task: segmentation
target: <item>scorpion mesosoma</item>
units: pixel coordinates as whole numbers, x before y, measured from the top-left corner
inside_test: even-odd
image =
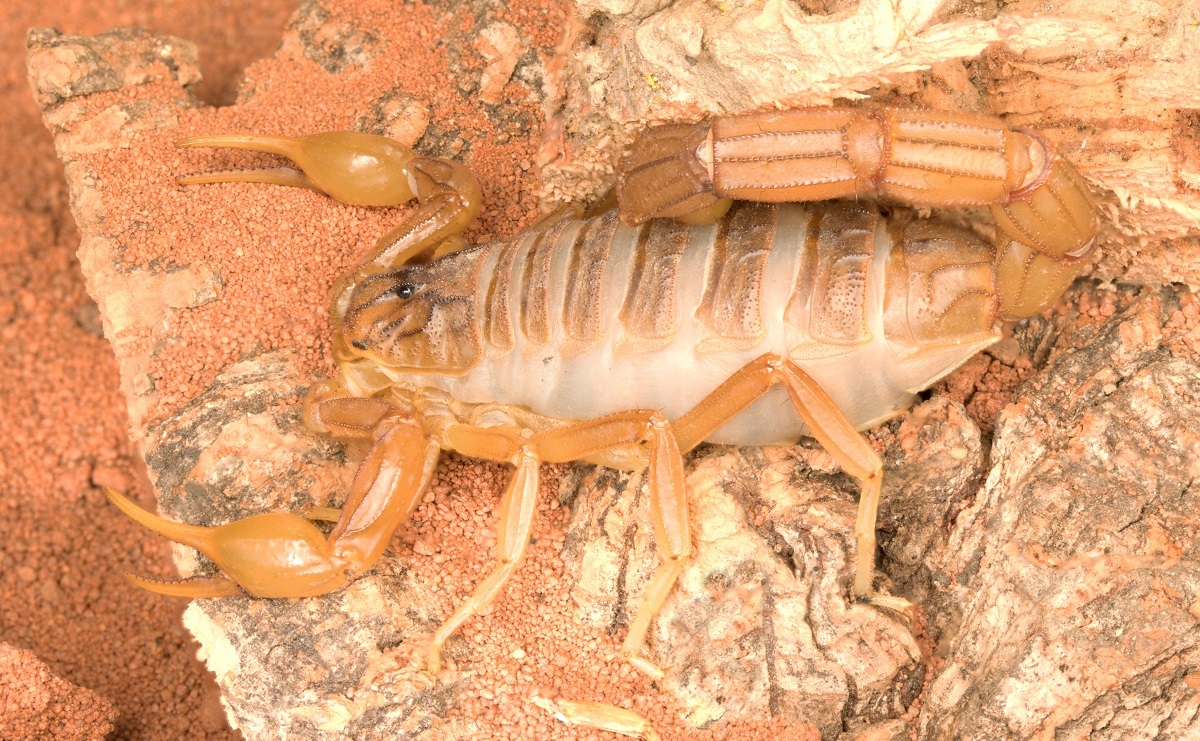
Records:
[[[181,146],[244,148],[289,157],[297,167],[207,173],[180,179],[183,184],[240,181],[310,187],[352,205],[383,206],[419,199],[417,211],[386,236],[333,288],[332,319],[338,378],[315,385],[305,404],[305,423],[318,434],[374,440],[340,513],[264,514],[210,529],[168,522],[109,492],[115,503],[138,521],[209,556],[223,573],[178,583],[137,580],[150,590],[193,597],[247,593],[260,597],[303,597],[336,591],[371,567],[426,490],[441,449],[516,466],[500,503],[496,569],[429,640],[428,668],[437,671],[442,645],[460,625],[494,599],[523,556],[535,510],[539,462],[589,461],[621,469],[646,470],[655,538],[662,557],[622,647],[627,659],[654,678],[664,675],[641,651],[650,627],[692,551],[682,455],[703,441],[745,445],[787,443],[810,434],[861,484],[853,597],[902,610],[907,602],[873,592],[876,515],[882,464],[859,432],[903,410],[918,393],[998,338],[999,323],[1027,317],[1051,305],[1086,264],[1098,229],[1089,189],[1071,165],[1037,135],[1009,129],[998,117],[908,109],[825,108],[723,117],[704,124],[652,126],[626,151],[615,187],[619,210],[587,216],[561,210],[513,240],[469,247],[459,235],[479,211],[480,191],[469,171],[457,162],[419,156],[383,136],[331,132],[298,138],[222,135],[183,139]],[[933,207],[989,205],[996,221],[996,244],[936,219],[888,218],[869,200]],[[641,726],[618,709],[575,703],[558,708],[578,722],[628,731]],[[337,520],[327,537],[310,521]],[[803,207],[795,202],[852,199]]]

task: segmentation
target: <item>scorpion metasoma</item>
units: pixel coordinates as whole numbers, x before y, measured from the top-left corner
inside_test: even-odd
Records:
[[[350,204],[381,207],[418,199],[419,208],[335,284],[332,300],[333,351],[340,375],[313,387],[303,411],[311,430],[338,438],[374,440],[340,512],[263,514],[209,529],[165,521],[110,491],[116,505],[143,524],[210,557],[222,573],[176,583],[137,579],[147,589],[182,596],[306,597],[336,591],[372,566],[425,492],[442,449],[516,466],[500,502],[496,568],[429,640],[427,666],[436,673],[446,638],[494,599],[523,556],[536,508],[540,462],[588,461],[625,470],[646,470],[655,538],[662,557],[621,649],[628,660],[654,678],[664,674],[642,651],[648,631],[692,552],[682,455],[704,441],[742,445],[787,443],[812,435],[861,486],[852,597],[903,611],[906,601],[874,592],[875,523],[882,463],[859,432],[901,411],[922,391],[998,338],[1000,323],[1030,316],[1052,305],[1085,265],[1095,245],[1097,218],[1087,186],[1072,166],[1038,135],[1010,129],[995,116],[896,108],[824,108],[722,117],[704,124],[652,126],[625,153],[615,188],[619,209],[591,215],[562,209],[513,240],[470,246],[459,236],[480,210],[480,188],[463,164],[417,155],[390,139],[361,133],[326,133],[297,138],[239,135],[203,136],[180,141],[186,147],[235,147],[288,156],[298,167],[216,172],[179,179],[183,184],[242,181],[310,187]],[[931,207],[989,205],[996,221],[995,245],[964,228],[933,219],[882,215],[879,201]],[[653,734],[642,719],[618,708],[563,701],[554,708],[572,721],[632,733]],[[309,520],[336,519],[327,536]],[[853,199],[803,206],[796,202]]]

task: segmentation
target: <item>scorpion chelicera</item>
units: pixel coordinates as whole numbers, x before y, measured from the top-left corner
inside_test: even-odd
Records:
[[[625,152],[615,187],[618,208],[598,214],[562,208],[513,240],[470,246],[460,235],[480,210],[480,190],[465,165],[417,154],[385,137],[340,131],[297,138],[220,134],[182,140],[183,147],[235,147],[286,156],[297,167],[213,172],[179,179],[182,184],[242,181],[309,187],[349,204],[386,207],[417,198],[420,206],[335,284],[331,305],[337,378],[314,385],[303,407],[306,424],[321,435],[374,440],[341,510],[263,514],[209,529],[165,521],[109,491],[118,507],[146,526],[204,553],[220,568],[220,575],[174,583],[134,578],[149,590],[184,596],[306,597],[336,591],[372,566],[425,492],[442,449],[516,466],[500,502],[496,568],[429,640],[427,667],[436,673],[446,638],[495,598],[522,558],[536,509],[540,462],[584,461],[647,473],[655,540],[663,556],[622,645],[625,658],[654,678],[664,673],[641,652],[649,629],[692,552],[682,455],[704,441],[742,445],[790,443],[805,435],[815,438],[861,486],[852,597],[903,611],[908,602],[873,591],[875,528],[882,464],[859,431],[880,423],[999,336],[999,325],[1050,307],[1085,266],[1097,236],[1096,212],[1086,185],[1072,165],[1036,134],[1011,129],[994,116],[900,108],[825,108],[728,116],[701,124],[652,126]],[[929,207],[989,205],[996,223],[995,243],[938,219],[881,214],[875,201]],[[564,702],[555,709],[577,722],[636,733],[645,723],[618,708]],[[327,536],[310,519],[337,520]]]

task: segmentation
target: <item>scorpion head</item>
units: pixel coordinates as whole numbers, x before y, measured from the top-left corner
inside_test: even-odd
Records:
[[[412,264],[365,278],[354,289],[342,322],[341,334],[351,352],[401,372],[464,375],[479,361],[482,351],[480,333],[475,321],[474,281],[482,255],[477,248],[454,253],[428,263]]]

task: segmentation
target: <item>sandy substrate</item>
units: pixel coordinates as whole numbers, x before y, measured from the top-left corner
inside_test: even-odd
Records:
[[[0,9],[0,155],[0,345],[3,349],[0,407],[0,641],[37,653],[59,677],[109,698],[118,711],[113,736],[124,739],[236,738],[227,728],[210,673],[195,659],[196,645],[178,620],[184,604],[137,591],[122,579],[120,570],[132,564],[165,576],[170,568],[167,545],[124,518],[107,504],[97,487],[107,483],[147,497],[149,489],[128,439],[128,420],[111,347],[103,340],[96,307],[88,297],[75,253],[80,239],[68,209],[65,182],[50,137],[40,119],[25,76],[25,36],[31,26],[51,26],[73,33],[93,34],[114,26],[139,26],[192,38],[200,45],[206,79],[196,93],[214,104],[231,102],[242,67],[275,49],[293,4],[287,0],[236,4],[127,2],[114,0],[6,4]]]

